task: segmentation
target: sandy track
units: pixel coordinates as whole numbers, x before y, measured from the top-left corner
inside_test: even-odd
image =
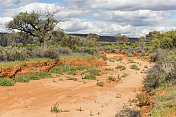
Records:
[[[148,67],[153,66],[148,62],[137,59],[133,59],[140,68],[139,72],[131,69],[130,70],[130,65],[135,63],[127,63],[127,58],[122,55],[117,55],[123,57],[122,62],[116,61],[113,62],[107,61],[108,66],[105,68],[115,68],[119,64],[126,66],[126,70],[120,71],[116,69],[113,71],[107,71],[107,74],[101,75],[103,76],[98,76],[98,79],[104,81],[105,83],[104,87],[98,87],[95,80],[85,80],[85,82],[82,81],[80,75],[80,80],[76,81],[67,81],[69,80],[60,81],[57,77],[44,79],[36,81],[31,81],[28,83],[18,83],[14,86],[10,87],[0,87],[0,117],[89,117],[90,115],[94,115],[94,117],[114,117],[118,110],[120,110],[124,104],[128,104],[128,100],[134,98],[139,88],[143,86],[141,83],[144,76],[145,78],[145,73],[141,73],[142,69],[147,70],[144,66],[147,65]],[[117,76],[117,74],[121,74],[126,73],[129,75],[125,78],[124,78],[119,82],[115,82],[107,83],[106,80],[110,75]],[[53,113],[50,112],[50,108],[56,103],[60,104],[59,105],[59,109],[65,110],[69,110],[69,112]],[[116,54],[108,54],[107,57],[110,58],[114,58],[114,57],[118,58]],[[116,98],[117,94],[121,94],[121,98]],[[80,107],[84,111],[77,111]]]

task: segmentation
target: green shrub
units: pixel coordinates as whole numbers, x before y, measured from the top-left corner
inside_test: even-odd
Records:
[[[63,74],[62,68],[59,66],[55,68],[52,68],[50,71],[50,73],[52,73]]]
[[[112,76],[109,76],[108,79],[110,81],[116,81],[116,78]]]
[[[46,72],[41,72],[39,73],[34,73],[29,76],[30,79],[33,80],[38,80],[44,78],[51,77],[51,74],[50,74]]]
[[[92,74],[88,74],[90,75],[84,75],[86,76],[81,79],[95,80],[96,80],[96,76]]]
[[[77,65],[76,70],[84,70],[86,68],[83,66],[78,66]]]
[[[53,108],[52,106],[50,111],[52,112],[59,113],[61,111],[57,108],[59,107],[59,103],[58,105],[57,103],[53,105]]]
[[[52,45],[51,45],[47,48],[58,48],[58,46]]]
[[[138,47],[138,44],[134,43],[131,43],[130,46],[131,48],[135,48]]]
[[[101,75],[101,71],[95,66],[90,66],[88,69],[88,71],[89,73],[94,75],[99,76]]]
[[[7,60],[7,56],[4,50],[0,48],[0,61],[6,61]]]
[[[23,47],[23,43],[18,43],[17,46],[18,48],[22,48]]]
[[[143,82],[145,88],[148,92],[152,90],[153,89],[154,89],[160,85],[164,80],[165,79],[165,75],[163,74],[165,74],[161,67],[162,66],[156,65],[152,67],[148,72],[146,77]]]
[[[13,81],[18,82],[29,82],[31,80],[29,76],[23,75],[21,76],[20,76],[16,78],[15,77],[11,79],[13,79]]]
[[[39,57],[40,58],[44,57],[44,50],[43,52],[42,48],[38,47],[36,47],[31,51],[29,51],[30,55],[30,56],[35,57]]]
[[[134,60],[130,59],[128,59],[128,63],[136,63]]]
[[[130,66],[130,68],[136,70],[137,71],[141,69],[139,68],[138,67],[138,66],[134,64]]]
[[[99,48],[94,47],[88,48],[90,47],[81,47],[82,52],[87,53],[93,55],[96,51],[96,54],[99,50]]]
[[[100,56],[95,52],[93,52],[93,55],[99,59],[100,59]]]
[[[73,51],[76,52],[81,52],[81,48],[79,46],[75,45],[73,47]]]
[[[58,50],[59,54],[64,54],[71,55],[72,51],[69,47],[59,47]]]
[[[57,49],[55,48],[48,48],[44,53],[44,57],[53,59],[57,59],[59,57],[59,53]]]
[[[97,81],[97,86],[103,87],[104,86],[104,82],[102,81]]]
[[[121,65],[117,65],[116,69],[120,69],[120,71],[122,71],[126,69],[126,67]]]
[[[14,86],[15,82],[14,82],[11,80],[6,79],[2,78],[0,78],[0,86]]]
[[[155,99],[157,100],[154,105],[154,106],[150,112],[151,113],[149,113],[151,117],[172,117],[176,111],[176,107],[175,109],[176,103],[176,92],[175,94],[176,90],[176,85],[172,87],[160,87],[158,88],[162,90],[160,90],[156,89],[155,92],[156,90],[155,94],[156,93]],[[161,94],[162,91],[166,92],[163,94]]]
[[[101,57],[105,62],[108,58],[106,56],[103,56]]]
[[[5,47],[5,51],[7,56],[7,60],[10,61],[25,60],[27,60],[29,56],[26,49],[24,48],[20,48],[9,46],[7,47]]]
[[[38,80],[44,78],[51,77],[51,74],[46,72],[41,72],[39,73],[33,73],[29,75],[23,75],[16,78],[14,78],[12,79],[16,82],[29,82],[31,80]]]
[[[77,81],[79,79],[75,78],[69,78],[65,80],[72,80]]]
[[[122,110],[118,111],[116,115],[114,116],[117,117],[141,117],[140,112],[138,109],[127,107],[129,106],[124,105]]]

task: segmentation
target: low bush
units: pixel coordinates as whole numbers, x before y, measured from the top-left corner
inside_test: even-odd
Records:
[[[132,108],[129,107],[125,105],[124,107],[123,105],[123,109],[118,112],[117,113],[115,116],[116,117],[141,117],[140,112],[139,110]]]
[[[7,61],[7,56],[4,50],[0,48],[0,61]]]
[[[72,80],[77,81],[79,79],[75,78],[69,78],[65,80]]]
[[[23,47],[23,43],[18,43],[17,46],[18,48],[22,48]]]
[[[97,86],[103,87],[104,86],[104,82],[102,81],[97,81]]]
[[[0,78],[0,86],[14,86],[15,82],[14,81],[2,78]]]
[[[5,52],[7,57],[7,61],[13,61],[22,60],[26,60],[30,57],[29,56],[26,49],[24,48],[20,48],[9,46],[7,48],[6,46],[4,50]]]
[[[32,79],[29,78],[29,76],[23,75],[21,76],[20,76],[16,78],[11,78],[14,80],[12,81],[19,82],[28,82]]]
[[[174,115],[176,111],[176,97],[175,99],[176,95],[176,85],[172,87],[159,87],[160,90],[156,89],[155,91],[156,95],[155,97],[157,101],[155,103],[153,108],[152,109],[149,114],[150,114],[150,117],[170,117],[174,116]],[[164,92],[166,93],[162,94],[160,93],[164,91]]]
[[[59,47],[58,50],[59,54],[64,54],[71,55],[72,51],[69,47]]]
[[[31,80],[38,80],[44,78],[51,77],[51,74],[46,72],[42,72],[38,73],[33,73],[30,75],[24,75],[14,78],[16,77],[12,78],[14,80],[12,81],[19,82],[29,82]]]
[[[59,103],[58,105],[57,103],[53,105],[53,108],[52,106],[50,111],[52,112],[59,113],[60,111],[58,107],[59,107]]]
[[[136,65],[134,64],[130,66],[130,68],[136,70],[137,71],[141,69]]]
[[[51,77],[51,74],[46,72],[42,72],[38,73],[34,73],[29,76],[30,79],[33,80],[37,80],[49,77]]]
[[[59,53],[57,49],[58,48],[49,48],[45,51],[44,52],[44,57],[53,59],[57,59],[59,57]]]
[[[112,76],[109,76],[108,79],[110,81],[116,81],[116,78]]]
[[[76,52],[81,52],[81,48],[79,46],[75,45],[73,47],[73,51]]]
[[[92,74],[88,74],[90,75],[84,75],[86,76],[81,79],[95,80],[96,80],[96,76]]]
[[[61,66],[57,66],[59,67],[53,68],[51,69],[50,72],[51,73],[63,74],[63,72]]]
[[[91,66],[88,68],[88,72],[93,75],[100,76],[101,75],[101,71],[95,66]]]
[[[120,69],[120,71],[122,71],[126,69],[126,67],[122,65],[117,65],[116,69]]]

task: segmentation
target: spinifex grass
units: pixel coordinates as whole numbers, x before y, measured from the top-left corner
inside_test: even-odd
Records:
[[[14,86],[15,82],[14,81],[2,78],[0,78],[0,86]]]
[[[30,75],[23,75],[15,78],[11,78],[16,82],[29,82],[31,80],[37,80],[49,77],[51,77],[51,74],[46,72],[42,72],[38,73],[34,73]]]

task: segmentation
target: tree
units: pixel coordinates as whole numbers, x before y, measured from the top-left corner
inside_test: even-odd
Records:
[[[121,34],[119,33],[115,35],[116,42],[118,42],[118,44],[121,40]]]
[[[146,39],[144,36],[140,36],[142,37],[138,38],[138,40],[140,44],[140,45],[142,48],[143,50]]]
[[[24,32],[34,37],[37,37],[39,41],[42,48],[44,49],[46,48],[46,44],[45,40],[47,36],[49,36],[54,28],[58,23],[58,21],[54,18],[54,14],[58,12],[49,13],[49,12],[45,14],[47,15],[43,17],[39,14],[34,12],[34,11],[30,13],[24,12],[22,12],[15,16],[12,21],[11,21],[7,24],[7,28],[10,30],[12,30],[16,29],[22,32]]]
[[[64,31],[59,29],[60,30],[56,30],[52,31],[52,35],[51,36],[50,41],[52,45],[56,45],[57,47],[57,45],[61,44],[61,42],[65,40],[67,38],[68,40],[69,37]]]
[[[154,31],[152,32],[148,32],[150,33],[146,35],[146,39],[150,44],[154,38],[159,37],[157,36],[161,33],[158,31]]]
[[[127,41],[129,40],[128,37],[126,35],[122,35],[121,39],[123,43],[129,42]]]
[[[99,39],[99,35],[98,34],[94,34],[90,33],[86,38],[87,38],[87,46],[90,47],[94,47],[95,46],[98,39]]]
[[[152,45],[153,49],[161,48],[164,49],[172,49],[176,48],[176,31],[170,31],[163,33],[159,34],[154,38],[152,40]]]
[[[16,40],[19,38],[20,38],[20,37],[19,33],[17,33],[13,31],[11,32],[13,33],[8,33],[4,35],[7,40],[7,46],[14,45]]]
[[[97,40],[99,39],[99,35],[97,34],[90,33],[86,38],[89,39],[98,41]]]
[[[115,35],[116,42],[119,42],[117,43],[122,42],[124,42],[122,43],[128,42],[129,39],[128,38],[126,35],[122,35],[119,33]]]

